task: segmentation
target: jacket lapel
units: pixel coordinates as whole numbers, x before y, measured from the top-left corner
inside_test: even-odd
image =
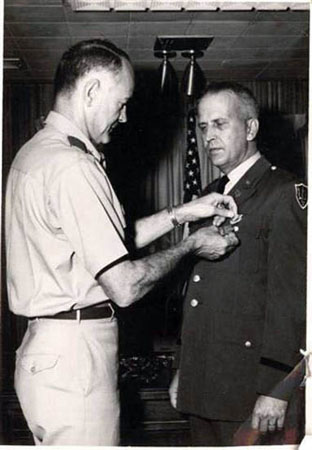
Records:
[[[228,193],[228,195],[232,196],[237,204],[238,208],[242,204],[249,198],[254,195],[257,191],[258,184],[261,179],[266,171],[270,170],[271,164],[263,157],[261,157],[246,173]]]
[[[240,210],[240,206],[249,198],[253,196],[257,191],[258,185],[264,174],[270,169],[271,165],[264,157],[261,157],[244,175],[231,190],[226,194],[233,197],[238,207],[238,210]],[[209,226],[212,222],[212,218],[207,218],[194,222],[190,223],[189,228],[191,233],[204,226]],[[205,195],[209,193],[216,192],[218,185],[218,180],[215,180],[203,190],[202,195]]]

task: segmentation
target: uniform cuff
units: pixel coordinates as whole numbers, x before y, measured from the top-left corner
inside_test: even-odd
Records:
[[[292,377],[293,368],[285,364],[266,358],[261,358],[257,387],[257,393],[259,394],[281,399],[288,401],[293,391],[293,389],[299,385],[302,379],[301,372],[298,372]]]

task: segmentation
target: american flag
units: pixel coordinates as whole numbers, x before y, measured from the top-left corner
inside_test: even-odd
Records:
[[[195,111],[193,108],[189,110],[187,117],[187,146],[185,162],[184,175],[184,202],[191,201],[194,197],[198,197],[201,192],[201,185],[200,164],[199,155],[197,145],[196,128],[196,124]]]

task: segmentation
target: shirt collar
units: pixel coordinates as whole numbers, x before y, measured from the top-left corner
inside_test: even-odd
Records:
[[[64,134],[68,136],[72,135],[81,140],[86,146],[88,150],[99,162],[103,163],[103,158],[95,147],[89,139],[80,130],[75,124],[63,115],[59,113],[54,111],[50,111],[44,123],[54,127]]]
[[[243,162],[229,173],[227,175],[232,186],[238,182],[243,176],[255,163],[261,156],[260,152],[258,150],[256,153]]]

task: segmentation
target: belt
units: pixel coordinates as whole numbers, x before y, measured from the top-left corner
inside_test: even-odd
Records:
[[[105,318],[109,318],[113,319],[115,314],[114,309],[110,302],[100,305],[96,306],[92,306],[81,309],[73,310],[65,312],[61,312],[53,316],[40,316],[29,318],[30,320],[37,319],[46,319],[69,320],[88,320]]]

